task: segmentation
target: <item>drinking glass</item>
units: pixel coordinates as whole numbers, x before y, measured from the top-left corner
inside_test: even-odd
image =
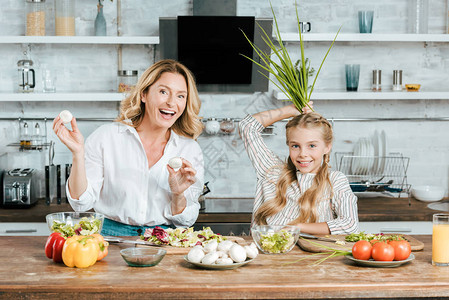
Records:
[[[360,33],[372,33],[372,28],[374,11],[359,11],[358,13],[359,25],[359,29]]]
[[[56,85],[55,87],[56,81],[56,71],[50,68],[44,68],[42,71],[43,91],[44,92],[48,93],[52,93],[56,92]]]
[[[345,65],[346,83],[346,90],[349,91],[357,91],[359,82],[360,66],[359,64],[347,64]]]
[[[433,214],[433,223],[432,246],[432,265],[439,266],[449,266],[449,214]]]

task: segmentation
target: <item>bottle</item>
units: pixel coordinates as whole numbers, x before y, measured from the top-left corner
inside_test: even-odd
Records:
[[[45,36],[45,22],[46,18],[45,13],[45,0],[26,0],[26,36]]]
[[[23,147],[29,147],[31,144],[29,130],[28,125],[25,121],[24,123],[21,134],[20,142],[20,146]]]
[[[39,123],[36,123],[34,129],[33,135],[31,141],[31,145],[36,147],[39,148],[41,147],[42,138],[40,132],[40,128]]]
[[[94,28],[95,26],[95,35],[98,36],[105,36],[107,35],[106,26],[106,22],[103,13],[103,5],[101,5],[101,1],[99,0],[99,4],[97,5],[98,9],[97,15],[95,21]]]

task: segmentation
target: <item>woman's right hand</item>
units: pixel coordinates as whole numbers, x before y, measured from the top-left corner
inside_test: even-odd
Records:
[[[63,123],[59,115],[53,120],[53,130],[63,144],[65,144],[70,151],[74,154],[78,154],[83,153],[84,149],[84,138],[77,126],[76,120],[73,116],[71,123],[72,130],[69,130]]]

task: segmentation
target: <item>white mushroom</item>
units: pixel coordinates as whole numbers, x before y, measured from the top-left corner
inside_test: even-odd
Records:
[[[199,247],[193,247],[189,252],[187,257],[189,261],[196,263],[200,263],[204,257],[205,255],[204,251]]]
[[[233,260],[231,258],[227,257],[225,258],[220,258],[216,260],[216,264],[224,265],[233,264]]]
[[[59,116],[61,120],[62,120],[64,124],[69,123],[70,123],[73,117],[73,116],[70,111],[66,110],[64,110],[60,112]]]
[[[218,256],[217,252],[212,252],[207,254],[206,254],[201,261],[201,263],[206,264],[214,264],[218,258]]]
[[[244,246],[244,248],[246,252],[247,257],[251,259],[256,258],[258,254],[258,250],[254,243],[253,243],[249,246]],[[254,248],[253,246],[254,244]]]
[[[225,252],[221,251],[216,251],[216,252],[219,256],[219,258],[227,258],[228,256]]]
[[[215,252],[217,250],[218,242],[215,240],[213,240],[207,243],[207,244],[203,246],[204,251],[207,253]]]
[[[225,240],[218,244],[217,250],[222,251],[226,253],[228,253],[230,248],[235,244],[235,243],[229,240]]]
[[[245,261],[247,256],[246,251],[243,247],[237,244],[235,244],[230,248],[229,253],[230,256],[233,261],[239,263]]]
[[[175,169],[179,169],[182,165],[182,159],[179,157],[174,157],[170,159],[168,163],[171,168]]]

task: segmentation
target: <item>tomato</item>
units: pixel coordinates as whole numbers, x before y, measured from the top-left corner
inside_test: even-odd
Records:
[[[378,242],[380,241],[376,239],[372,239],[370,242],[372,246],[373,245]]]
[[[376,243],[375,243],[372,249],[372,258],[377,261],[392,261],[395,257],[395,252],[393,246],[387,243],[383,242],[378,242]]]
[[[354,258],[362,260],[367,260],[371,258],[371,255],[372,247],[370,243],[370,242],[364,240],[360,240],[353,245],[352,250],[352,254]]]
[[[390,245],[394,248],[394,252],[395,254],[394,259],[395,261],[408,259],[407,258],[410,256],[411,252],[411,247],[408,241],[404,240],[391,240],[393,241],[389,241],[389,245]]]

